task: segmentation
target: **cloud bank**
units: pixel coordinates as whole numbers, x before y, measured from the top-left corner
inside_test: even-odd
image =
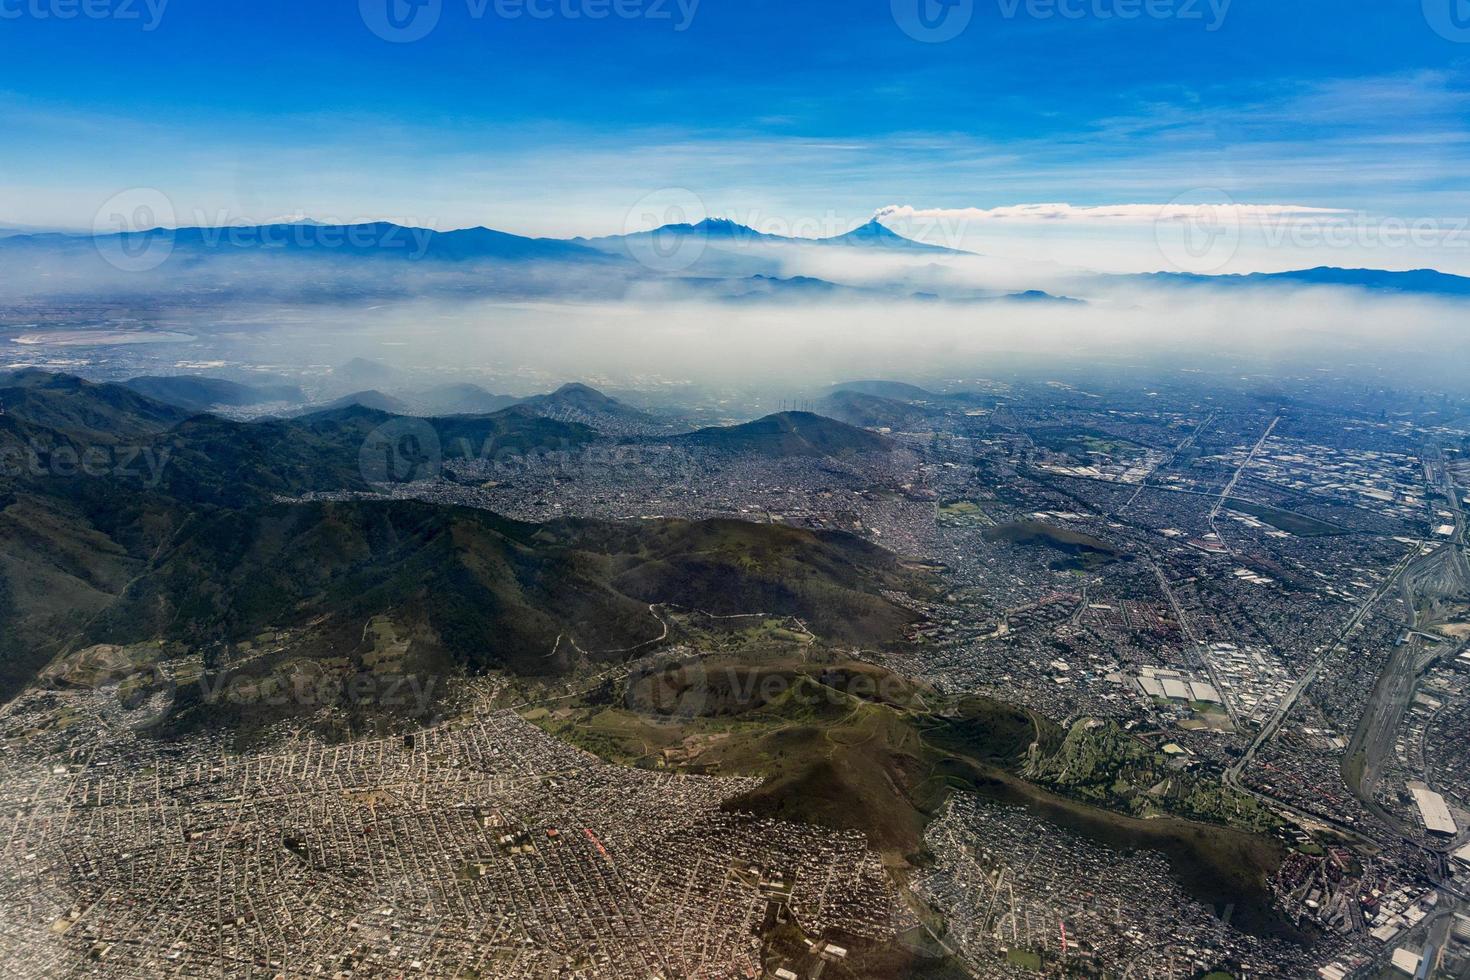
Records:
[[[1046,221],[1069,220],[1145,222],[1197,217],[1205,213],[1242,220],[1275,220],[1295,218],[1312,219],[1353,214],[1350,210],[1290,204],[1185,203],[1174,202],[1166,204],[1131,204],[1080,206],[1064,203],[1021,204],[991,208],[916,208],[906,205],[889,205],[877,210],[874,216],[880,220],[898,219],[958,222],[999,220],[1022,221]]]

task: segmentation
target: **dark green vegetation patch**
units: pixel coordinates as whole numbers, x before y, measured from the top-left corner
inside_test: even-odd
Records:
[[[1279,530],[1301,537],[1319,537],[1336,536],[1348,533],[1346,529],[1303,514],[1231,497],[1227,504],[1230,509],[1253,517]]]
[[[1010,523],[987,529],[984,533],[985,540],[1029,547],[1043,547],[1062,553],[1065,557],[1052,563],[1053,568],[1059,570],[1093,570],[1120,561],[1132,560],[1131,558],[1100,539],[1075,531],[1038,521],[1024,521]]]

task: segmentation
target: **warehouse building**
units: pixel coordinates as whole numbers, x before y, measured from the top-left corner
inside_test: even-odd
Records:
[[[1426,829],[1431,833],[1453,837],[1458,835],[1458,828],[1444,798],[1422,783],[1410,782],[1408,788],[1415,801]]]

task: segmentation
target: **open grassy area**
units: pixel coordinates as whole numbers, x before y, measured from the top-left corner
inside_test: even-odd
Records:
[[[1345,529],[1309,516],[1231,497],[1226,503],[1229,508],[1256,518],[1275,528],[1300,537],[1321,537],[1342,535],[1348,533]]]
[[[1028,971],[1038,973],[1042,971],[1042,958],[1039,953],[1018,949],[1012,949],[1007,952],[1007,959],[1011,964]]]
[[[994,524],[978,502],[967,500],[942,501],[937,510],[937,520],[942,526],[961,527],[977,527],[990,526]]]
[[[1030,434],[1036,445],[1054,452],[1067,454],[1084,462],[1097,454],[1110,457],[1135,458],[1143,455],[1146,450],[1144,446],[1114,434],[1079,426],[1055,426],[1035,429]]]
[[[1366,766],[1366,753],[1360,749],[1347,758],[1343,767],[1344,778],[1347,785],[1356,792],[1362,783]]]
[[[1127,560],[1127,556],[1102,540],[1095,537],[1039,521],[1020,521],[997,526],[983,532],[987,540],[1025,546],[1045,547],[1061,553],[1065,556],[1052,564],[1053,569],[1091,571],[1119,561]]]

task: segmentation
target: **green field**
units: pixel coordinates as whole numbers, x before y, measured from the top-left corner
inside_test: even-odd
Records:
[[[1046,547],[1067,556],[1051,564],[1054,569],[1092,571],[1128,558],[1123,553],[1096,537],[1038,521],[1021,521],[993,527],[983,533],[986,540],[1024,546]]]
[[[1095,429],[1069,426],[1035,429],[1030,432],[1031,439],[1040,447],[1058,453],[1064,453],[1084,461],[1096,453],[1110,457],[1135,458],[1143,455],[1146,450],[1144,446],[1121,437]]]
[[[994,523],[977,502],[966,500],[942,502],[938,508],[937,519],[941,525],[956,527],[977,527],[992,526]]]
[[[1042,969],[1042,957],[1038,953],[1017,949],[1012,949],[1007,952],[1007,961],[1016,966],[1031,972],[1040,973]]]
[[[1231,498],[1226,502],[1229,508],[1256,518],[1277,529],[1301,537],[1317,537],[1338,536],[1348,533],[1345,529],[1303,514],[1242,500],[1237,498]]]

